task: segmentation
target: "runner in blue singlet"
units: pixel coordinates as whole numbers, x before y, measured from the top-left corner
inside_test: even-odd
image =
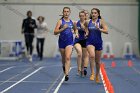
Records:
[[[96,81],[98,84],[100,81],[99,75],[100,67],[101,56],[102,48],[102,41],[103,43],[101,35],[102,32],[107,34],[108,33],[107,30],[107,26],[104,21],[101,17],[100,14],[100,10],[96,8],[93,8],[91,11],[91,20],[87,21],[86,22],[86,26],[85,24],[86,28],[87,26],[86,31],[88,31],[88,36],[86,44],[90,59],[91,64],[90,62],[91,73],[90,80],[94,80],[94,76]],[[96,70],[96,75],[94,75],[94,62],[95,60]]]
[[[63,17],[57,22],[54,32],[55,35],[60,34],[58,43],[60,52],[62,57],[62,65],[65,76],[65,81],[68,81],[69,77],[68,74],[69,76],[70,64],[71,60],[71,56],[73,45],[73,36],[72,32],[73,28],[73,22],[69,19],[70,13],[71,12],[69,7],[64,7],[63,10]]]
[[[87,61],[88,56],[86,46],[86,37],[85,26],[84,25],[86,20],[84,19],[86,19],[86,15],[84,11],[80,11],[79,13],[79,17],[80,19],[75,25],[76,27],[74,28],[77,28],[75,32],[76,36],[75,35],[74,46],[75,47],[77,54],[77,71],[78,69],[77,73],[78,71],[77,75],[82,75],[83,76],[87,74],[87,72],[84,73],[84,65],[85,61]]]

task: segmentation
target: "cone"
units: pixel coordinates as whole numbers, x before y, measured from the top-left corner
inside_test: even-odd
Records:
[[[112,53],[112,55],[110,55],[110,58],[114,58],[115,57]]]
[[[104,53],[103,58],[107,59],[109,57],[107,56],[109,55],[105,54]]]
[[[116,62],[112,61],[111,66],[112,68],[116,67]]]
[[[128,60],[128,67],[132,67],[133,65],[132,61],[130,60]]]

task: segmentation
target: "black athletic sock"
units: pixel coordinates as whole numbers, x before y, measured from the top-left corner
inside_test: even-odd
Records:
[[[87,73],[87,67],[84,67],[84,74],[86,77]]]
[[[63,70],[64,74],[65,72],[65,66],[62,66]]]

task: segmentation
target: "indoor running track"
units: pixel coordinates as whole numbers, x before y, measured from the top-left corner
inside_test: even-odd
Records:
[[[0,61],[0,93],[106,93],[102,81],[100,84],[96,84],[95,81],[89,81],[90,71],[88,66],[88,75],[85,77],[81,77],[76,75],[77,71],[76,63],[76,59],[72,59],[72,63],[70,72],[69,77],[70,77],[69,81],[65,82],[63,72],[62,73],[61,60],[58,58],[46,58],[42,61],[40,61],[35,57],[34,56],[33,61],[34,62],[29,62],[26,58],[18,61]],[[128,68],[127,63],[128,60],[120,59],[115,59],[113,60],[102,60],[105,64],[106,69],[108,77],[110,80],[114,88],[115,93],[138,93],[140,89],[140,63],[138,59],[132,60],[133,62],[133,66]],[[112,61],[116,61],[116,67],[113,68],[111,65]]]

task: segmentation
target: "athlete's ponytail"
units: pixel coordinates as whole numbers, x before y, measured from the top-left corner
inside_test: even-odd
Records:
[[[102,19],[102,18],[99,14],[98,19]]]
[[[60,20],[64,18],[64,16],[62,15],[58,15],[63,17],[60,18]]]
[[[91,13],[89,18],[92,19],[92,16]]]

